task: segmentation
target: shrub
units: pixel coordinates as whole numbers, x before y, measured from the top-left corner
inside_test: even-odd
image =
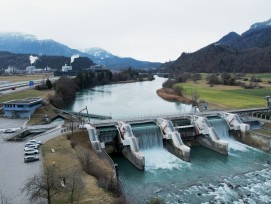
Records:
[[[171,79],[169,79],[163,83],[162,86],[164,88],[172,88],[175,83],[175,81]]]
[[[175,94],[180,95],[178,96],[183,96],[184,94],[184,88],[181,86],[174,86],[173,91],[174,89]]]
[[[76,144],[74,141],[71,141],[70,144],[72,148],[75,148]]]

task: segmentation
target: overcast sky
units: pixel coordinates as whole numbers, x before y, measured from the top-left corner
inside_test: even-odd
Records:
[[[36,36],[40,39],[51,39],[67,45],[72,48],[80,50],[93,47],[100,47],[107,50],[113,54],[124,57],[128,56],[141,60],[164,62],[170,60],[175,60],[183,52],[192,52],[218,40],[230,31],[234,31],[240,34],[248,29],[252,23],[265,21],[271,18],[271,0],[0,0],[0,32],[22,32],[32,34]]]

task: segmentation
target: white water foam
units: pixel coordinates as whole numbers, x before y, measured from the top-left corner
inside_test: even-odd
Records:
[[[162,148],[156,148],[152,149],[143,150],[145,157],[145,171],[150,171],[160,169],[179,169],[186,168],[190,166],[190,163],[183,161],[172,154],[170,153],[166,150]]]
[[[270,204],[271,198],[271,168],[266,168],[261,170],[257,170],[243,174],[228,177],[224,179],[219,182],[206,183],[198,184],[181,189],[175,188],[175,192],[171,187],[171,192],[167,193],[163,198],[169,202],[166,203],[213,203],[217,204],[226,203],[242,204],[246,203],[251,204],[256,204],[260,203],[266,204]]]
[[[234,154],[234,151],[239,151],[244,152],[249,151],[248,146],[241,143],[235,140],[234,138],[230,137],[229,132],[229,128],[227,124],[224,119],[211,119],[209,121],[213,127],[214,127],[220,138],[221,139],[228,142],[229,154],[232,155],[236,156],[238,155]]]

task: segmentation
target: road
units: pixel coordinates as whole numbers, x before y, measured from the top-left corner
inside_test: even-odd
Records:
[[[8,93],[16,92],[17,91],[24,90],[29,88],[33,88],[36,85],[43,83],[44,83],[44,79],[39,79],[41,80],[33,80],[34,82],[34,86],[31,87],[29,85],[29,81],[24,81],[11,83],[1,84],[0,86],[0,90],[3,94]],[[60,78],[58,77],[52,77],[51,76],[50,81],[53,82]],[[16,87],[16,89],[15,90],[11,90],[12,87]]]
[[[0,188],[4,194],[8,199],[9,203],[16,204],[28,204],[30,203],[25,194],[21,193],[21,190],[24,186],[26,180],[30,178],[34,175],[40,173],[42,169],[42,160],[36,162],[24,163],[24,146],[25,142],[4,142],[3,138],[6,134],[2,132],[0,134],[0,162],[1,160],[0,167]],[[44,143],[44,142],[61,134],[61,129],[60,127],[53,130],[47,132],[35,137],[35,139],[40,140]],[[37,203],[43,204],[47,203],[46,200],[40,200],[39,202],[34,202]],[[1,125],[5,119],[1,118],[0,123]],[[11,129],[12,128],[16,128],[14,125]],[[39,155],[41,158],[41,153]]]

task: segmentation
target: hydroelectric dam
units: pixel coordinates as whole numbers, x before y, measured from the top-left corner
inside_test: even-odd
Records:
[[[194,113],[162,115],[153,115],[145,117],[134,117],[128,118],[93,121],[90,124],[86,123],[84,126],[88,131],[90,141],[93,149],[97,152],[104,150],[109,153],[119,152],[139,170],[144,170],[146,162],[145,159],[144,150],[154,148],[165,148],[169,153],[186,162],[191,162],[190,155],[195,144],[203,146],[216,152],[227,156],[229,147],[228,142],[219,129],[215,128],[215,124],[212,119],[219,119],[220,123],[223,123],[227,131],[234,131],[244,135],[250,128],[250,124],[243,123],[238,114],[242,114],[259,110],[264,111],[268,109],[262,108],[260,109],[252,109],[230,110],[226,112],[220,111],[210,111]]]

